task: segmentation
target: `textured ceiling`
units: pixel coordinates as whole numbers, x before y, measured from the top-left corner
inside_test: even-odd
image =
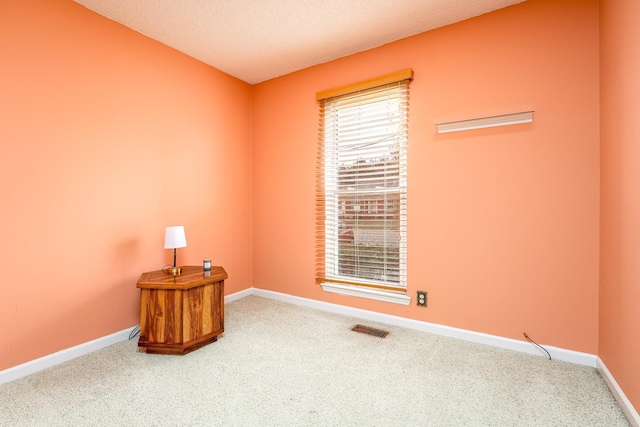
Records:
[[[253,84],[305,68],[385,44],[393,41],[519,3],[525,0],[73,0],[88,8],[246,82]]]

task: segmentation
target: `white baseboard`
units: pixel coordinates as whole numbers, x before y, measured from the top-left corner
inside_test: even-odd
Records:
[[[254,288],[253,295],[274,299],[293,304],[360,318],[367,320],[403,327],[439,335],[516,351],[523,353],[547,356],[542,350],[527,342],[466,330],[396,316],[345,306],[304,298],[276,292]],[[544,345],[553,359],[596,368],[596,355],[585,353]]]
[[[253,294],[253,288],[249,288],[229,295],[226,295],[224,299],[225,304],[226,304]]]
[[[104,348],[117,343],[128,339],[135,327],[131,327],[121,331],[66,349],[57,352],[31,361],[2,371],[0,371],[0,384],[7,383],[68,361]]]
[[[617,383],[616,381],[602,360],[598,356],[597,361],[597,368],[603,378],[620,406],[625,414],[632,427],[640,427],[640,416]]]
[[[0,384],[7,383],[57,365],[71,360],[128,339],[130,335],[136,326],[66,349],[2,371],[0,371]],[[253,293],[253,289],[251,288],[229,295],[225,296],[225,304],[245,297]]]
[[[225,304],[252,295],[274,299],[289,303],[334,313],[346,315],[435,334],[530,354],[543,355],[539,349],[527,342],[420,321],[375,312],[351,307],[334,304],[256,288],[249,288],[230,295],[225,296]],[[128,339],[135,326],[122,331],[78,345],[8,369],[0,371],[0,384],[9,382],[68,361]],[[595,367],[598,359],[595,355],[568,350],[551,346],[544,346],[554,359],[587,366]],[[605,373],[604,377],[614,385],[612,389],[616,395],[624,397],[622,405],[630,408],[633,419],[637,420],[639,415],[635,411],[604,366],[600,361],[602,369]]]
[[[271,291],[254,288],[253,295],[274,299],[293,304],[363,319],[407,328],[482,344],[529,354],[541,355],[547,357],[541,350],[527,342],[466,330],[410,319],[309,299]],[[600,358],[595,355],[544,345],[553,359],[586,366],[597,368],[603,378],[628,419],[632,427],[640,427],[640,417]]]

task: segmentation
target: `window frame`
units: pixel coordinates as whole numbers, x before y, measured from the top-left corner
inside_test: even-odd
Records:
[[[406,305],[412,300],[407,294],[406,265],[406,168],[409,84],[413,79],[413,70],[407,69],[355,83],[319,92],[315,95],[320,104],[320,127],[319,131],[316,197],[316,283],[320,284],[325,291],[362,297]],[[397,188],[391,187],[393,192],[398,194],[397,198],[391,199],[352,201],[339,199],[335,194],[327,196],[325,176],[338,174],[337,165],[334,170],[325,171],[326,163],[325,127],[326,123],[325,109],[330,102],[350,101],[359,97],[364,99],[381,90],[399,91],[398,99],[402,104],[397,108],[403,117],[398,135],[403,142],[396,144],[399,150]],[[399,278],[397,284],[389,282],[385,273],[382,282],[359,277],[352,278],[337,273],[340,260],[339,251],[326,249],[330,246],[339,245],[340,239],[338,232],[341,213],[345,210],[353,209],[357,203],[362,211],[364,203],[368,214],[372,207],[370,203],[375,203],[373,214],[378,215],[380,209],[385,210],[384,216],[386,221],[386,210],[390,205],[399,207],[398,244],[398,270]],[[392,245],[384,243],[385,255],[382,259],[388,259],[386,249]],[[327,215],[327,211],[335,213],[335,218]],[[327,262],[334,271],[328,273]],[[388,190],[385,186],[380,194]],[[334,182],[336,189],[340,185]],[[334,207],[327,208],[327,203]],[[341,143],[335,142],[337,148]],[[327,201],[330,196],[335,199]],[[376,97],[376,102],[382,101]]]

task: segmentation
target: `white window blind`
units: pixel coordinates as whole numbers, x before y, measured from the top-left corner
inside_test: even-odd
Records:
[[[409,99],[409,83],[414,75],[411,69],[398,72],[363,82],[317,93],[320,103],[320,134],[317,164],[316,243],[316,281],[321,284],[332,283],[400,292],[406,292],[406,230],[407,130]]]

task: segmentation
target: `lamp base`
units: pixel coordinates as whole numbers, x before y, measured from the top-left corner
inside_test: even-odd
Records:
[[[180,267],[167,267],[162,269],[163,272],[169,275],[176,276],[180,275],[182,272],[182,268]]]

